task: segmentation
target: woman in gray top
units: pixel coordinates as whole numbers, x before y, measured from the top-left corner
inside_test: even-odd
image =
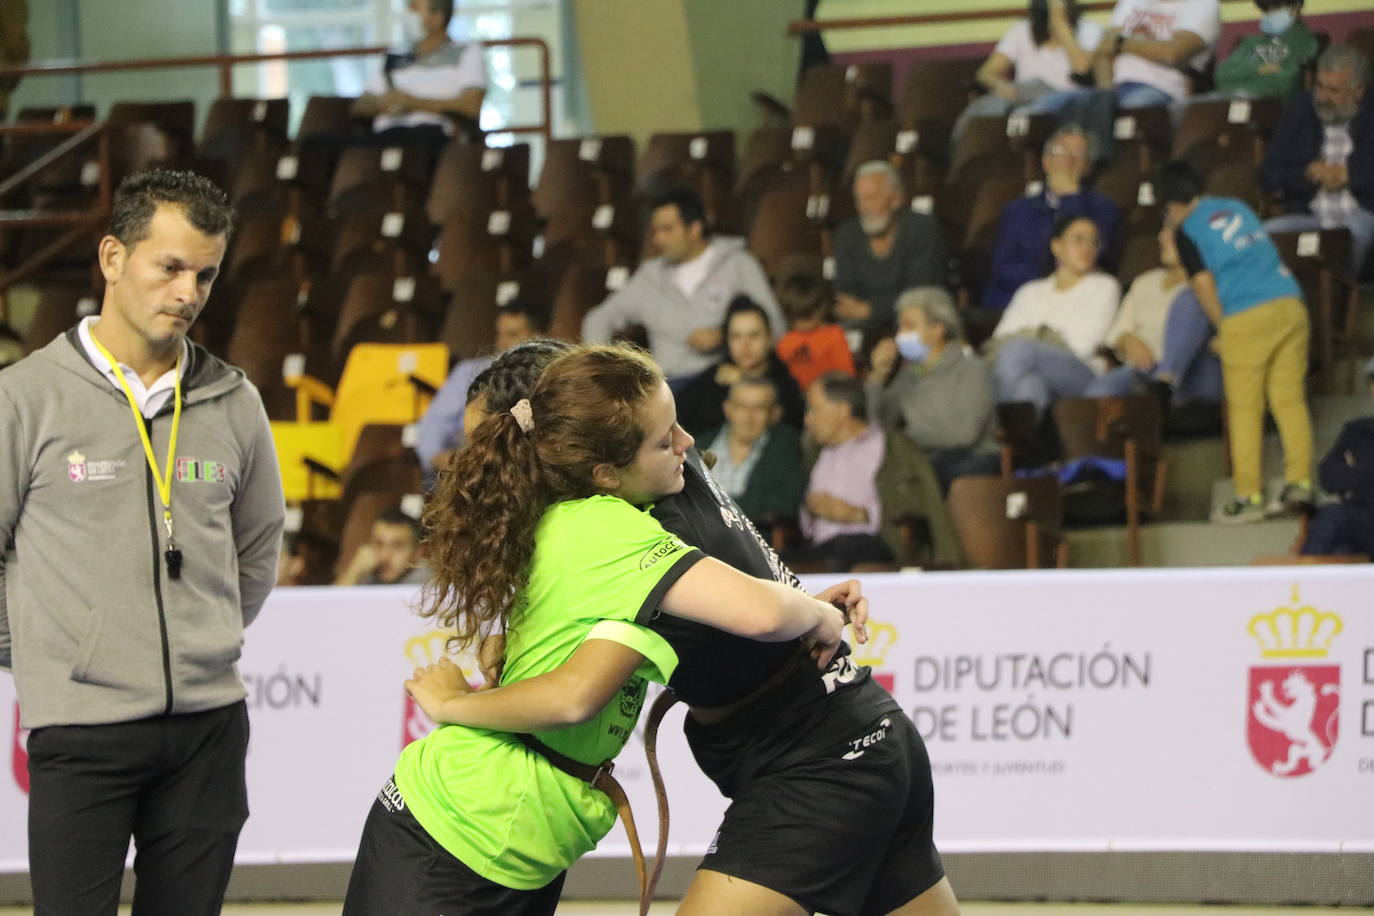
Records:
[[[925,286],[906,291],[897,299],[898,334],[874,345],[867,388],[871,413],[883,426],[904,431],[927,454],[945,492],[954,477],[998,472],[998,448],[994,437],[996,392],[990,369],[977,356],[966,351],[963,331],[951,296],[943,287]]]

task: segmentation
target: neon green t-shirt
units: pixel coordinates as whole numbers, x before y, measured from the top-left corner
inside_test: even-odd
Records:
[[[677,665],[677,654],[661,636],[633,622],[644,607],[655,608],[674,581],[704,555],[669,533],[648,513],[612,496],[560,502],[549,508],[536,529],[536,546],[522,605],[510,615],[502,684],[546,673],[568,660],[581,643],[590,638],[613,640],[645,655],[645,662],[599,714],[583,725],[537,735],[547,746],[584,763],[597,764],[616,755],[630,737],[644,701],[647,680],[665,684]],[[446,725],[404,749],[394,772],[397,786],[415,818],[438,843],[487,880],[516,889],[539,889],[596,845],[615,823],[616,810],[604,793],[559,770],[508,733]]]

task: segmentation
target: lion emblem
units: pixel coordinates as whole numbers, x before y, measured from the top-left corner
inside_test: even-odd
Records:
[[[1313,771],[1326,761],[1335,742],[1335,711],[1329,716],[1325,725],[1326,741],[1317,733],[1318,688],[1299,670],[1293,670],[1282,681],[1283,700],[1274,691],[1275,680],[1264,680],[1259,686],[1260,699],[1253,703],[1252,710],[1255,720],[1266,728],[1282,734],[1289,741],[1287,759],[1273,761],[1271,771],[1280,776],[1292,774],[1304,761]],[[1320,696],[1338,695],[1338,684],[1326,683],[1320,689]]]

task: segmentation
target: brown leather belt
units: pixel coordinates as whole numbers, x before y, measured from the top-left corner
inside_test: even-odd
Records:
[[[640,916],[647,915],[664,863],[669,827],[669,814],[666,790],[658,763],[656,748],[657,732],[663,716],[678,700],[671,690],[664,690],[652,705],[645,727],[645,747],[658,808],[659,826],[654,865],[651,871],[647,869],[631,805],[622,785],[613,777],[614,761],[609,759],[597,766],[586,764],[568,757],[545,745],[532,735],[521,733],[516,735],[526,746],[539,753],[556,768],[603,792],[611,799],[625,828],[633,857],[640,893]]]

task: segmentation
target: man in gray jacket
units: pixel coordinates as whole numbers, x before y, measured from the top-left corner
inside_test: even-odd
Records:
[[[106,283],[101,312],[0,374],[0,665],[12,671],[28,741],[30,870],[37,914],[115,914],[129,838],[136,842],[134,914],[218,914],[247,808],[244,768],[248,737],[245,691],[236,669],[245,627],[258,613],[274,582],[284,514],[281,482],[266,416],[258,393],[241,373],[184,339],[210,293],[234,219],[225,194],[199,175],[154,170],[130,176],[120,187],[97,255]]]
[[[659,256],[642,263],[624,287],[585,315],[581,334],[586,343],[608,343],[614,334],[636,323],[645,326],[652,354],[671,383],[697,375],[718,360],[723,342],[722,326],[727,306],[737,294],[746,294],[766,310],[776,338],[786,325],[763,270],[738,238],[710,237],[705,226],[703,202],[693,191],[683,189],[666,192],[651,204],[651,236]]]

